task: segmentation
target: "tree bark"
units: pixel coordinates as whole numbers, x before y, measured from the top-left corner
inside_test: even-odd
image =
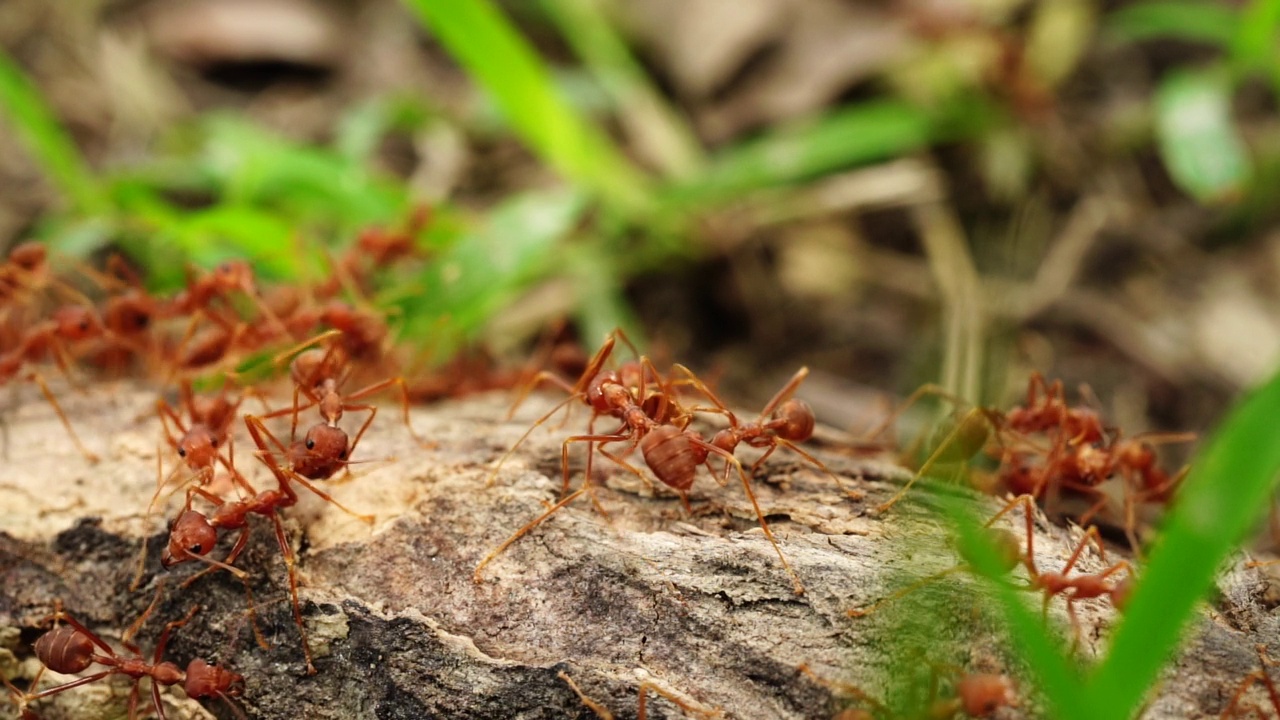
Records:
[[[143,515],[157,482],[157,452],[167,473],[178,459],[162,442],[152,392],[125,384],[59,394],[81,438],[103,461],[91,466],[75,449],[48,405],[26,388],[5,419],[7,452],[0,477],[0,668],[8,678],[30,679],[38,665],[30,645],[55,600],[114,644],[164,583],[160,603],[138,637],[148,654],[163,624],[201,606],[192,623],[175,633],[166,657],[181,665],[198,656],[234,669],[247,679],[240,705],[250,718],[491,718],[596,717],[561,676],[566,673],[590,698],[619,717],[635,717],[641,687],[649,684],[649,717],[698,716],[700,709],[736,718],[827,718],[854,702],[836,683],[855,684],[873,697],[906,703],[912,686],[919,702],[933,663],[1019,677],[1020,706],[996,714],[1004,718],[1044,716],[1026,668],[1018,665],[992,604],[964,570],[856,619],[845,611],[876,602],[920,577],[959,564],[941,521],[912,502],[873,512],[910,475],[887,459],[860,457],[839,447],[807,447],[863,498],[847,498],[828,476],[783,449],[773,455],[751,483],[778,542],[806,591],[797,596],[737,479],[720,488],[703,470],[694,486],[690,516],[676,497],[597,455],[595,465],[601,515],[584,496],[521,539],[472,579],[478,560],[559,498],[561,440],[586,426],[581,407],[567,425],[537,428],[488,483],[491,469],[540,411],[531,401],[512,422],[501,422],[509,397],[494,395],[413,409],[412,424],[436,446],[422,449],[386,407],[354,454],[353,479],[324,484],[342,504],[377,517],[372,527],[311,496],[283,514],[298,560],[303,611],[319,674],[305,676],[299,635],[288,601],[286,568],[269,522],[255,517],[248,549],[237,564],[249,573],[267,649],[254,643],[242,584],[227,572],[212,572],[185,589],[178,584],[200,569],[195,562],[164,571],[157,560],[167,536],[160,517],[175,517],[180,502],[172,497],[151,518]],[[1169,668],[1147,717],[1211,717],[1221,711],[1236,684],[1257,665],[1253,644],[1277,639],[1259,571],[1237,569],[1224,577],[1218,611],[1206,613],[1186,651]],[[41,717],[118,717],[125,693],[102,684],[37,703]],[[1117,617],[1106,601],[1078,602],[1082,655],[1101,653]],[[1082,534],[1036,519],[1036,561],[1041,569],[1059,569]],[[236,463],[260,490],[273,485],[242,428],[235,441]],[[222,703],[195,704],[166,689],[169,717],[234,716]],[[142,541],[149,551],[142,587],[128,591]],[[1106,565],[1090,548],[1078,567],[1094,572]],[[1062,601],[1053,602],[1049,622],[1066,627]],[[974,497],[975,510],[990,516],[1000,503]],[[581,453],[575,452],[573,485],[581,483]],[[231,542],[225,538],[213,555],[223,558]],[[802,664],[831,685],[797,670]],[[1020,521],[1005,525],[1022,537]],[[951,686],[943,668],[942,694]]]

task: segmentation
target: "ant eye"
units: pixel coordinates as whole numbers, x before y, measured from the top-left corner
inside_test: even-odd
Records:
[[[305,445],[307,449],[314,449],[315,445],[315,441],[313,439],[307,438]]]
[[[339,459],[345,460],[347,456],[347,451],[345,450],[339,454]]]
[[[149,317],[145,315],[140,315],[135,317],[135,325],[139,328],[146,328],[149,324]]]
[[[189,552],[196,554],[200,554],[203,548],[202,544],[198,543],[193,545],[189,548]]]
[[[91,325],[87,319],[82,319],[79,324],[79,329],[83,331],[87,331]]]
[[[211,439],[210,443],[212,448],[217,448],[218,446],[218,441],[215,439]]]
[[[178,447],[178,453],[180,457],[186,457],[187,453],[186,449],[182,447]]]

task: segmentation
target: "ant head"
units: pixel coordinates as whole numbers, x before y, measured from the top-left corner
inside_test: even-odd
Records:
[[[161,565],[166,568],[205,554],[212,550],[217,541],[217,533],[206,517],[196,511],[187,510],[175,521],[170,531],[169,541],[161,556]]]
[[[223,694],[234,697],[241,695],[243,691],[244,680],[242,676],[216,665],[211,665],[202,659],[196,658],[191,661],[187,668],[184,689],[188,696],[194,698],[208,698]]]
[[[219,445],[219,441],[211,429],[202,423],[195,423],[191,428],[179,441],[177,445],[177,452],[186,462],[188,466],[194,469],[212,466],[216,459]]]
[[[156,310],[155,303],[149,298],[137,291],[129,291],[128,293],[114,297],[109,301],[103,313],[106,325],[117,332],[124,334],[142,332],[149,328]]]
[[[620,388],[626,393],[625,388],[622,384],[618,373],[611,371],[602,371],[594,376],[587,385],[586,394],[587,403],[598,413],[609,414],[615,407],[610,401],[609,390],[612,386]]]
[[[248,263],[242,260],[229,260],[219,264],[213,271],[213,278],[216,285],[223,290],[244,289],[251,289],[254,283],[252,270]]]
[[[324,423],[319,423],[311,428],[305,436],[304,445],[311,455],[342,460],[346,459],[348,436],[341,428],[330,426]]]
[[[810,438],[813,434],[815,426],[815,416],[810,406],[802,400],[792,398],[784,402],[774,411],[773,416],[775,431],[779,437],[792,442],[802,442]]]
[[[956,692],[962,703],[965,713],[974,718],[988,717],[1001,707],[1016,705],[1017,701],[1012,681],[1008,677],[998,674],[968,674],[956,683]]]
[[[14,246],[8,256],[12,263],[23,270],[29,272],[35,272],[45,264],[47,259],[47,251],[44,245],[34,241],[28,241]]]
[[[57,327],[57,334],[62,340],[75,341],[86,339],[98,335],[101,330],[101,325],[95,313],[87,308],[75,306],[59,308],[53,314],[52,318]]]
[[[90,638],[83,633],[69,626],[58,626],[41,635],[33,645],[37,656],[44,665],[55,672],[66,674],[80,673],[94,663],[93,656],[96,648]]]

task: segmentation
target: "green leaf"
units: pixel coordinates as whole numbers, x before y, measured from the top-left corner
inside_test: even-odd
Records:
[[[1201,0],[1157,0],[1125,6],[1110,14],[1105,23],[1106,32],[1121,42],[1127,42],[1168,38],[1208,43],[1226,48],[1234,42],[1239,24],[1238,12],[1228,4]]]
[[[582,218],[586,204],[580,192],[558,191],[523,194],[506,201],[491,211],[484,226],[465,233],[450,247],[443,250],[413,285],[414,294],[399,301],[405,321],[403,332],[410,337],[426,337],[443,322],[455,335],[469,338],[497,311],[510,302],[533,280],[546,274],[556,259],[556,245],[572,231]]]
[[[925,111],[902,102],[886,100],[868,102],[840,109],[810,122],[771,132],[764,136],[727,150],[715,158],[704,177],[679,187],[674,194],[685,199],[708,200],[730,197],[737,193],[799,181],[836,170],[903,154],[926,146],[933,138],[934,128],[930,117]]]
[[[1225,559],[1248,534],[1268,506],[1280,468],[1280,427],[1275,420],[1280,411],[1280,375],[1239,403],[1211,439],[1206,450],[1195,460],[1136,587],[1113,641],[1111,651],[1089,684],[1089,693],[1107,698],[1111,716],[1128,718],[1135,712],[1156,680],[1162,667],[1173,657],[1198,604],[1212,588],[1217,571]]]
[[[294,230],[290,224],[278,215],[247,206],[233,205],[219,205],[186,214],[181,222],[171,226],[175,241],[186,250],[193,261],[202,266],[211,266],[230,257],[251,257],[257,270],[261,271],[266,278],[295,278],[299,276],[303,260],[294,241]]]
[[[465,70],[491,94],[515,132],[541,157],[569,179],[602,194],[607,199],[634,212],[642,212],[648,204],[647,181],[599,129],[587,122],[561,97],[546,66],[522,36],[490,0],[404,0]]]
[[[1240,191],[1250,173],[1250,161],[1230,115],[1230,83],[1224,73],[1209,71],[1175,73],[1160,83],[1155,100],[1156,124],[1160,151],[1170,175],[1179,187],[1199,200],[1209,202],[1226,200]]]
[[[15,130],[46,176],[78,211],[88,214],[105,212],[108,207],[93,175],[71,138],[56,118],[38,90],[12,58],[0,50],[0,104]]]

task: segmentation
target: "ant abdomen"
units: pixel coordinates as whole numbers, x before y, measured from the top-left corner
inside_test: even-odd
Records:
[[[640,447],[644,456],[646,463],[660,481],[676,490],[683,492],[690,488],[694,480],[697,468],[706,458],[706,451],[696,446],[684,432],[672,425],[660,425],[649,432],[640,440]]]
[[[89,637],[71,627],[59,626],[43,634],[34,644],[34,648],[40,661],[52,671],[65,674],[79,673],[93,664],[95,647]]]

